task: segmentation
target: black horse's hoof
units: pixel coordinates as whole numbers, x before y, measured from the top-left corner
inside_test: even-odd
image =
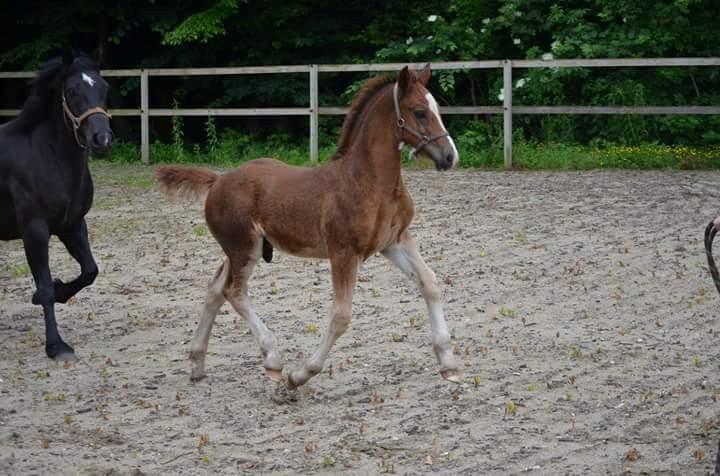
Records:
[[[61,341],[61,342],[52,346],[46,346],[46,353],[49,358],[57,362],[74,362],[78,360],[74,352],[73,348]]]

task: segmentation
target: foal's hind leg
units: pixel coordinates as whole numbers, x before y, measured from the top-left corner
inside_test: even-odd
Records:
[[[205,359],[210,335],[217,313],[222,305],[225,301],[223,291],[229,275],[229,261],[225,260],[208,284],[208,289],[205,303],[201,315],[199,324],[191,343],[190,358],[192,363],[191,380],[196,381],[205,377]]]
[[[330,313],[330,320],[326,331],[316,352],[306,360],[301,367],[290,374],[288,380],[288,386],[292,389],[304,384],[313,376],[321,372],[329,352],[336,341],[348,329],[351,319],[352,296],[356,281],[359,259],[354,256],[331,257],[331,264],[334,298]]]
[[[54,309],[55,297],[55,292],[49,267],[48,246],[50,236],[47,224],[43,221],[34,220],[23,225],[22,237],[26,255],[37,289],[33,296],[32,302],[43,307],[46,332],[46,353],[48,357],[60,361],[72,361],[76,359],[73,349],[63,341],[58,332]]]
[[[442,377],[453,382],[460,382],[461,375],[452,353],[451,343],[443,311],[441,293],[435,274],[425,263],[418,251],[415,241],[408,232],[404,232],[396,243],[381,252],[402,271],[418,283],[429,312],[433,349],[440,364]]]
[[[81,273],[79,277],[68,283],[64,283],[58,279],[54,280],[55,297],[55,301],[61,303],[65,303],[81,289],[93,283],[98,273],[98,269],[91,252],[88,240],[87,226],[84,218],[76,227],[68,232],[60,234],[59,238],[73,257],[81,265]]]
[[[255,313],[248,294],[248,281],[261,254],[261,236],[249,238],[255,242],[248,250],[235,250],[230,259],[230,279],[224,290],[225,297],[233,307],[247,322],[260,348],[264,366],[269,378],[274,381],[281,380],[283,367],[282,356],[279,350],[276,338]]]

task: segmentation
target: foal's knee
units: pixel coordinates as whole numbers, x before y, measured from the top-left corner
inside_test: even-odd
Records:
[[[421,291],[426,300],[431,301],[439,301],[442,297],[441,290],[436,277],[433,272],[431,275],[424,279],[421,283]]]
[[[333,311],[331,323],[331,331],[336,335],[334,336],[339,336],[345,333],[349,327],[351,320],[351,311],[350,306],[343,305],[335,308]]]
[[[95,280],[98,274],[98,266],[94,263],[90,267],[82,272],[83,284],[87,286],[92,284]]]

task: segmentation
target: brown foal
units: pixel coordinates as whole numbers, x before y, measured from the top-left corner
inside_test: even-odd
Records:
[[[424,262],[408,229],[414,214],[414,205],[402,179],[400,149],[406,144],[429,157],[440,171],[457,165],[458,152],[442,121],[436,101],[426,88],[430,75],[429,65],[419,74],[404,68],[395,80],[385,77],[369,79],[355,98],[343,125],[336,155],[326,164],[313,168],[294,167],[272,159],[255,159],[222,176],[206,169],[169,166],[158,167],[157,178],[165,193],[205,199],[205,216],[207,225],[227,256],[210,282],[199,325],[191,344],[192,380],[205,378],[205,360],[210,333],[219,308],[227,300],[248,323],[259,345],[268,376],[275,381],[282,378],[283,361],[276,339],[255,313],[248,295],[248,280],[261,255],[268,259],[273,247],[296,256],[330,259],[334,294],[329,323],[318,349],[286,378],[290,389],[302,385],[321,371],[332,346],[350,325],[352,297],[359,264],[379,251],[418,284],[429,311],[433,347],[444,379],[459,382],[461,375],[454,358],[441,301],[441,293],[435,275]]]

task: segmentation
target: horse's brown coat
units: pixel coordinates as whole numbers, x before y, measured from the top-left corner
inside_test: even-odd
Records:
[[[210,291],[222,284],[223,294],[249,322],[260,344],[269,376],[278,378],[283,365],[272,335],[252,311],[247,294],[247,281],[260,255],[262,238],[266,239],[276,248],[297,256],[330,259],[335,296],[330,324],[319,350],[299,369],[288,376],[290,386],[301,385],[320,370],[331,346],[349,325],[352,294],[359,264],[373,254],[403,245],[401,252],[390,253],[404,262],[396,264],[419,280],[430,309],[433,325],[433,342],[445,376],[455,380],[459,373],[449,350],[449,336],[436,334],[436,320],[441,334],[445,326],[439,302],[439,290],[434,276],[414,250],[414,243],[407,232],[414,215],[413,201],[402,180],[399,142],[415,145],[418,139],[397,127],[393,98],[394,79],[376,78],[367,82],[354,101],[345,121],[336,154],[330,162],[315,168],[290,166],[273,159],[253,160],[222,176],[205,169],[168,166],[157,169],[157,180],[167,192],[199,197],[205,194],[205,217],[209,228],[228,258],[211,282],[204,316],[193,343],[191,357],[195,363],[193,378],[203,378],[208,336],[216,310],[217,295]],[[400,110],[407,124],[430,137],[444,131],[440,118],[429,108],[425,86],[430,76],[429,67],[418,76],[404,68],[397,80]],[[448,168],[457,162],[457,153],[448,136],[424,148],[438,168]]]

